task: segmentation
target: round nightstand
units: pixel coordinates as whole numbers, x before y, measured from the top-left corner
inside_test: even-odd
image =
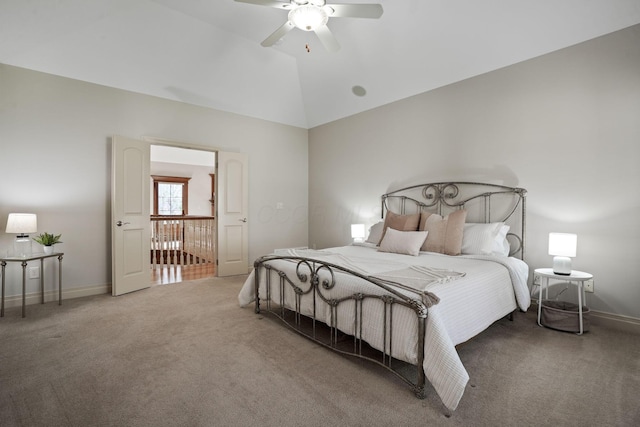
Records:
[[[552,268],[539,268],[534,270],[534,282],[536,275],[540,280],[540,284],[538,300],[538,317],[537,319],[538,325],[543,326],[541,323],[542,303],[542,299],[543,289],[545,292],[545,298],[548,298],[548,289],[549,279],[561,280],[578,285],[578,301],[579,323],[579,329],[578,336],[584,333],[583,317],[583,300],[585,300],[584,289],[584,283],[589,280],[593,279],[593,275],[582,271],[572,270],[571,275],[558,274],[554,273]]]

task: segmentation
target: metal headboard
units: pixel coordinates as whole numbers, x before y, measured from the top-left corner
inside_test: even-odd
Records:
[[[498,222],[503,222],[511,226],[508,236],[511,247],[510,256],[517,256],[524,260],[525,251],[526,217],[526,189],[486,183],[466,182],[440,182],[415,185],[396,190],[382,195],[382,218],[387,210],[399,214],[406,214],[426,211],[436,213],[443,216],[454,210],[463,209],[467,210],[467,222],[479,222],[483,223]]]

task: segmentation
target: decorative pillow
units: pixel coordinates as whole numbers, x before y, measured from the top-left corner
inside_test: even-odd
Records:
[[[501,222],[493,223],[465,223],[464,228],[462,246],[461,250],[462,254],[481,255],[489,255],[508,256],[510,247],[506,237],[510,227]]]
[[[388,227],[377,251],[411,255],[415,256],[419,255],[420,249],[428,235],[428,231],[399,231]]]
[[[386,230],[390,227],[396,230],[401,231],[418,231],[418,227],[420,220],[420,213],[405,215],[396,214],[392,212],[388,211],[385,219],[384,224],[382,235],[380,243],[384,237]]]
[[[366,242],[375,244],[377,245],[381,240],[384,227],[384,223],[385,222],[381,221],[370,227],[368,236],[366,240]]]
[[[421,249],[423,251],[435,252],[450,255],[460,255],[462,243],[464,227],[467,212],[464,210],[456,210],[445,217],[432,213],[426,212],[422,212],[420,220],[419,231],[428,231],[428,235]]]

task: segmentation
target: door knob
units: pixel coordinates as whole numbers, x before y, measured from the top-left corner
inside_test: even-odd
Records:
[[[246,217],[244,218],[238,220],[245,223],[247,222],[247,218]]]
[[[116,225],[120,227],[120,226],[128,224],[131,224],[128,222],[124,222],[119,220],[119,221],[116,222]]]

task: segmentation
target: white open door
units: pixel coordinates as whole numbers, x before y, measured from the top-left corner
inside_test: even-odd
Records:
[[[145,288],[150,287],[150,146],[148,142],[140,141],[115,135],[112,139],[112,217],[112,295],[119,295]]]
[[[216,181],[217,233],[217,246],[218,254],[217,276],[228,276],[248,273],[248,224],[247,220],[248,206],[248,156],[244,153],[238,153],[218,152],[217,159]]]

